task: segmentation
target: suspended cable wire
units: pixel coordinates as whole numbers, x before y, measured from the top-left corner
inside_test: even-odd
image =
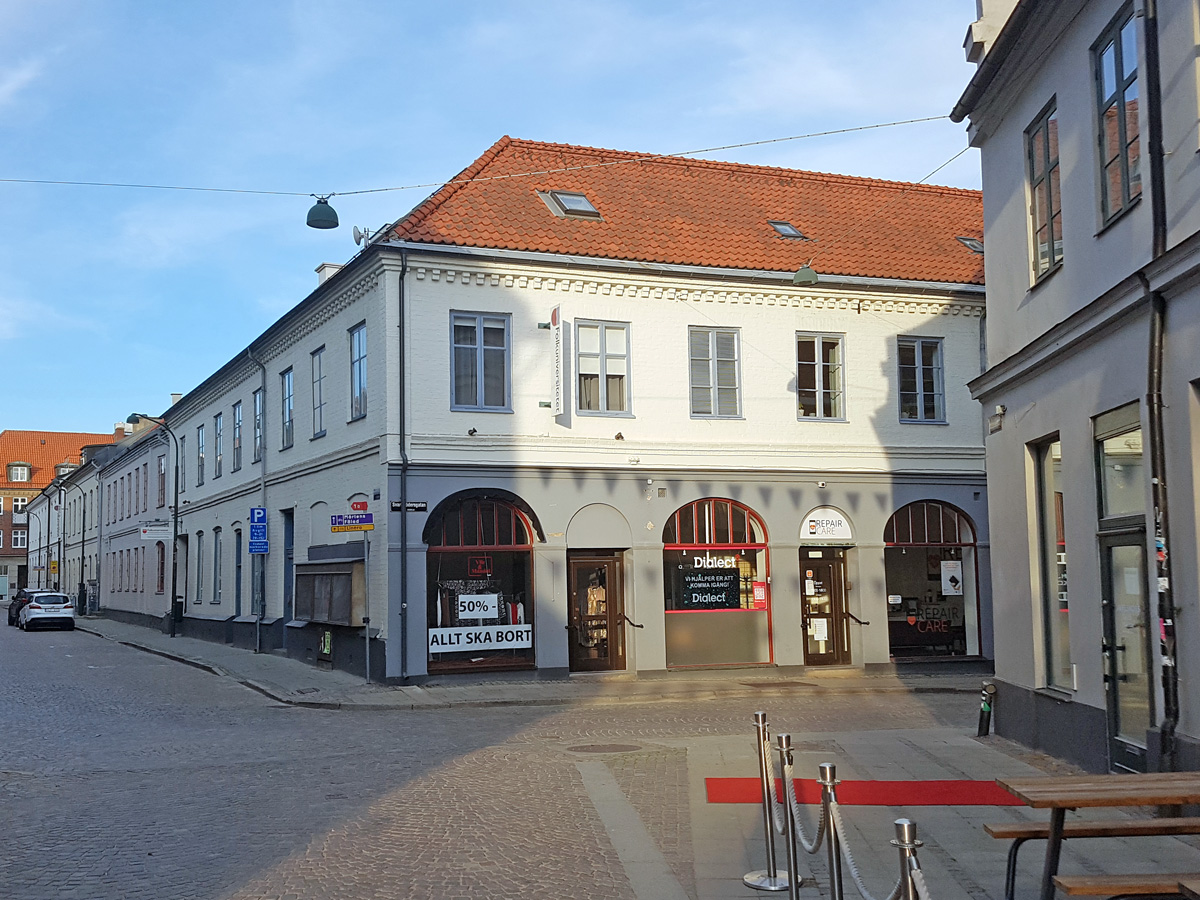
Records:
[[[641,155],[603,162],[517,173],[438,182],[432,182],[318,194],[306,191],[287,191],[133,183],[13,178],[0,177],[0,183],[41,185],[84,186],[281,196],[308,196],[325,198],[407,190],[435,188],[452,185],[540,176],[689,156],[700,154],[879,129],[948,119],[945,115],[934,116],[859,126],[683,151],[675,153]]]

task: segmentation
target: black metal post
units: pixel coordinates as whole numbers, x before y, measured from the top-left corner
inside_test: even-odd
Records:
[[[989,735],[990,731],[993,704],[997,689],[994,683],[984,681],[982,687],[980,712],[977,736],[981,737]]]

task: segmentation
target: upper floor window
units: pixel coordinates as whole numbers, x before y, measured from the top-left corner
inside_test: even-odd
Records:
[[[8,465],[7,479],[11,482],[26,482],[30,480],[31,476],[31,466],[23,463],[13,463]]]
[[[452,408],[461,409],[505,410],[509,409],[509,317],[478,314],[452,313],[452,345],[451,366],[452,388]]]
[[[294,400],[294,375],[293,368],[289,368],[280,375],[281,397],[281,448],[286,449],[293,446],[294,434],[293,424]]]
[[[196,456],[197,468],[197,485],[203,485],[205,478],[205,460],[206,452],[205,429],[205,425],[199,425],[196,432],[197,438]]]
[[[242,403],[239,401],[232,406],[233,414],[233,423],[232,446],[233,457],[232,464],[232,471],[236,472],[240,470],[242,465]]]
[[[13,513],[20,513],[24,512],[28,503],[28,497],[13,497],[12,508]]]
[[[901,422],[928,422],[941,423],[946,421],[943,376],[942,338],[911,338],[903,337],[898,340],[899,359],[900,417]]]
[[[312,425],[314,438],[319,437],[325,434],[323,384],[324,380],[323,367],[323,361],[324,345],[311,353],[311,366],[313,413]]]
[[[704,327],[689,327],[690,409],[692,416],[737,418],[741,416],[740,395],[739,333],[737,329],[723,329]]]
[[[1030,192],[1030,211],[1034,250],[1034,275],[1039,278],[1059,265],[1062,260],[1061,202],[1059,183],[1059,154],[1056,103],[1052,102],[1026,131],[1026,145],[1028,161]]]
[[[186,491],[186,486],[187,482],[186,477],[186,436],[180,436],[178,439],[178,490],[182,492]]]
[[[581,321],[576,324],[576,366],[578,381],[577,402],[579,413],[629,413],[629,325],[622,323],[594,322]]]
[[[223,413],[218,413],[213,417],[214,433],[214,463],[213,474],[214,478],[218,478],[222,476],[223,460]]]
[[[350,381],[351,391],[350,406],[351,420],[365,417],[367,409],[367,361],[366,324],[361,324],[350,330]]]
[[[262,459],[263,445],[262,419],[263,413],[263,392],[261,388],[253,392],[253,461],[258,462]]]
[[[843,340],[841,336],[832,335],[797,334],[797,370],[798,414],[800,418],[844,419],[843,376]]]
[[[1107,222],[1125,209],[1141,192],[1137,68],[1138,58],[1136,21],[1131,3],[1123,9],[1105,30],[1092,49],[1098,108],[1098,140],[1101,168],[1101,198],[1103,220]]]
[[[157,507],[161,508],[166,505],[166,455],[160,455],[157,459]]]
[[[11,532],[12,536],[12,549],[20,549],[27,548],[27,540],[28,534],[27,530],[14,530]]]

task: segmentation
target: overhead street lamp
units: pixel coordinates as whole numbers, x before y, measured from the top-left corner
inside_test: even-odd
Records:
[[[178,438],[162,418],[132,412],[127,418],[126,422],[135,426],[144,418],[162,427],[171,437],[175,446],[173,482],[174,480],[172,515],[171,591],[168,621],[168,633],[170,637],[176,637],[176,622],[182,618],[182,611],[177,601],[177,566],[179,511],[179,458],[180,454]]]

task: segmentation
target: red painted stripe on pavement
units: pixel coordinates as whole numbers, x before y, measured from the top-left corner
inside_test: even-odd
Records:
[[[1024,804],[993,781],[949,780],[924,780],[920,781],[845,781],[837,786],[837,801],[842,805],[904,806],[1019,806]],[[756,778],[706,778],[707,801],[711,803],[760,803],[762,799],[760,780]],[[821,787],[813,779],[795,781],[797,798],[801,803],[818,805],[821,801]],[[782,799],[782,781],[776,780],[776,797]]]

